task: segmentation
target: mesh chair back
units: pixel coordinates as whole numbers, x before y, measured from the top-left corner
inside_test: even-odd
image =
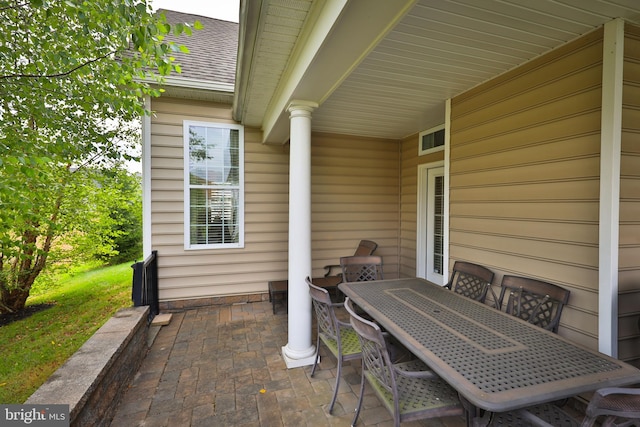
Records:
[[[342,269],[343,281],[348,282],[353,282],[377,280],[383,279],[382,262],[382,258],[379,256],[351,256],[340,258],[340,264]]]
[[[356,313],[353,303],[347,298],[345,302],[345,307],[350,315],[350,322],[360,341],[362,352],[362,378],[359,402],[352,422],[352,426],[356,424],[363,400],[365,379],[373,386],[374,392],[383,403],[386,408],[393,414],[395,427],[399,427],[401,422],[430,418],[435,418],[454,415],[461,415],[463,410],[456,391],[449,386],[446,382],[429,370],[424,370],[425,365],[417,362],[392,363],[384,336],[379,326],[374,323],[363,318]]]
[[[553,284],[529,278],[505,275],[501,283],[500,304],[502,305],[508,291],[508,298],[506,308],[506,312],[545,329],[557,332],[563,308],[568,302],[570,291]]]
[[[455,261],[450,281],[445,286],[455,292],[464,296],[481,302],[485,301],[487,294],[494,276],[492,271],[482,266],[467,262]]]
[[[358,246],[355,251],[354,256],[365,256],[372,255],[373,253],[376,249],[378,245],[374,242],[369,240],[361,240]]]
[[[338,341],[338,324],[329,294],[327,290],[312,284],[310,280],[307,277],[307,282],[309,289],[309,293],[312,299],[312,302],[316,316],[318,331],[326,337]]]
[[[319,363],[319,346],[322,341],[337,361],[337,370],[335,387],[332,399],[329,408],[329,413],[331,413],[337,398],[342,369],[343,361],[360,359],[361,353],[359,338],[349,323],[339,320],[337,316],[334,307],[342,307],[342,303],[332,303],[328,291],[325,289],[314,285],[308,276],[306,279],[315,312],[317,327],[316,350],[313,367],[311,371],[312,378]]]
[[[382,386],[390,393],[395,396],[397,389],[394,376],[391,369],[392,363],[390,359],[385,340],[381,330],[378,325],[363,318],[358,315],[352,302],[347,298],[345,302],[345,307],[350,315],[351,324],[353,328],[359,336],[362,351],[363,367],[365,370],[365,375],[375,378],[378,384]]]
[[[372,255],[378,246],[377,243],[370,240],[361,240],[352,256],[365,256]],[[340,268],[340,264],[330,264],[324,266],[325,272],[323,276],[331,280],[332,286],[337,286],[342,280],[342,273],[335,276],[331,274],[334,270]],[[319,282],[315,279],[314,277],[314,282]]]

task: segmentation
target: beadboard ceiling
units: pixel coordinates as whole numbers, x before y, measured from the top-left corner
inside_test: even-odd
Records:
[[[340,1],[280,0],[246,1],[241,4],[239,67],[236,82],[235,116],[246,125],[263,128],[266,142],[283,143],[288,139],[286,104],[294,98],[315,102],[320,106],[312,113],[312,130],[316,131],[383,138],[399,139],[444,122],[444,101],[593,30],[616,17],[640,26],[640,0],[400,0],[344,0]]]

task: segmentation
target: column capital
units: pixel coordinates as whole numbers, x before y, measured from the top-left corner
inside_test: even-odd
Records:
[[[319,106],[316,102],[311,101],[299,100],[292,100],[287,106],[286,110],[291,113],[290,117],[302,115],[305,116],[310,116],[311,112]]]

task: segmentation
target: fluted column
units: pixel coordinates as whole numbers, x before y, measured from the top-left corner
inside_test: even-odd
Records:
[[[290,156],[289,179],[289,240],[288,253],[289,259],[288,272],[288,343],[282,349],[284,359],[288,368],[312,365],[315,348],[311,341],[312,316],[311,309],[311,301],[305,279],[311,275],[311,112],[319,105],[306,101],[292,101],[286,110],[290,112]]]

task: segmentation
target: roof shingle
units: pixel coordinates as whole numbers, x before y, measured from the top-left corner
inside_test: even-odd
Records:
[[[185,35],[175,36],[171,34],[166,37],[166,41],[172,41],[184,45],[189,49],[190,53],[186,54],[177,51],[174,55],[183,72],[174,76],[210,82],[234,84],[235,78],[238,43],[238,23],[164,9],[159,9],[156,13],[164,13],[169,24],[186,23],[193,24],[196,20],[203,24],[204,28],[200,30],[194,30],[191,36]]]

